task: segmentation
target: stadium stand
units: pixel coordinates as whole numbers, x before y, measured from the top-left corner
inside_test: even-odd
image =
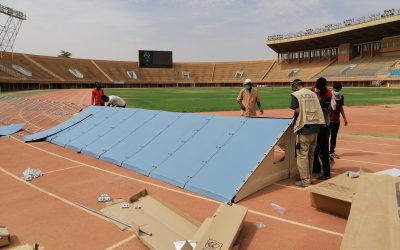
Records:
[[[309,62],[285,64],[287,63],[276,64],[267,75],[265,79],[269,81],[275,81],[279,82],[282,81],[287,82],[292,80],[298,78],[305,80],[311,79],[320,72],[332,63],[326,60],[321,62],[317,61],[309,63]]]
[[[211,80],[213,75],[214,63],[198,63],[192,62],[194,63],[175,63],[174,66],[178,74],[178,77],[180,78],[179,81],[185,81],[181,75],[179,75],[180,74],[185,71],[190,73],[189,75],[189,79],[186,80],[190,82],[203,83],[209,83]]]
[[[138,73],[142,80],[146,82],[165,83],[171,82],[176,82],[178,75],[174,68],[140,68]]]
[[[243,79],[250,78],[255,82],[261,81],[265,72],[270,68],[274,61],[272,60],[266,60],[264,61],[254,61],[232,62],[221,62],[215,64],[215,68],[213,80],[215,82],[243,82]],[[235,72],[243,72],[240,78],[235,77]]]
[[[137,73],[139,72],[139,67],[137,62],[117,61],[116,61],[94,60],[94,63],[99,66],[104,73],[112,79],[112,81],[134,82],[136,80],[140,80],[141,76]],[[127,71],[133,71],[137,75],[137,79],[131,79],[128,74]]]
[[[14,73],[11,73],[15,78],[20,79],[24,79],[45,80],[53,80],[54,78],[49,74],[35,65],[31,63],[27,60],[26,59],[23,54],[17,53],[8,53],[3,56],[0,63],[3,67],[4,66],[10,70]],[[13,70],[13,65],[15,65],[19,66],[32,73],[32,76],[26,76],[22,74],[14,69]]]
[[[0,79],[11,80],[15,80],[24,78],[22,76],[16,72],[13,71],[9,68],[1,64],[0,65]]]
[[[82,59],[67,58],[57,57],[39,56],[35,55],[29,55],[30,58],[49,70],[67,81],[73,82],[86,80],[87,81],[106,81],[108,80],[93,64],[90,60]],[[68,71],[71,69],[75,69],[82,73],[83,77],[82,79],[76,78],[73,74]]]
[[[353,59],[347,63],[340,63],[336,62],[329,67],[318,75],[319,76],[340,78],[353,77],[376,77],[385,76],[389,75],[390,69],[394,62],[400,58],[400,54],[397,56],[382,56],[368,57],[362,58],[358,57]]]
[[[137,61],[116,61],[64,58],[16,53],[6,53],[0,60],[0,86],[3,91],[22,89],[53,88],[83,88],[92,87],[93,81],[100,81],[107,87],[204,87],[241,86],[243,79],[250,78],[258,85],[271,86],[287,86],[289,82],[296,78],[300,78],[309,84],[314,82],[316,78],[322,76],[327,77],[330,83],[337,82],[350,86],[381,86],[400,87],[400,28],[400,10],[392,10],[376,15],[371,15],[367,17],[346,20],[342,23],[327,25],[323,27],[285,35],[268,36],[267,45],[277,53],[277,60],[269,60],[228,62],[174,62],[172,68],[141,68]],[[380,81],[387,84],[374,84]]]

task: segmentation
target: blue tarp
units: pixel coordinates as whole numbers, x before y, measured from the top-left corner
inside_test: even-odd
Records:
[[[229,117],[210,115],[169,112],[138,109],[108,108],[90,107],[73,118],[53,128],[34,135],[27,136],[29,140],[42,138],[59,145],[110,162],[146,175],[223,202],[232,201],[242,184],[247,180],[290,125],[292,119],[260,118]]]
[[[0,126],[0,138],[5,138],[12,134],[13,134],[23,129],[24,125],[25,124],[11,124],[13,125]]]
[[[52,128],[30,135],[25,136],[24,139],[25,142],[37,141],[40,140],[47,139],[47,137],[51,136],[60,132],[68,129],[96,113],[100,111],[104,110],[105,107],[97,106],[91,106],[90,108],[86,109],[81,112],[77,114],[72,118]]]

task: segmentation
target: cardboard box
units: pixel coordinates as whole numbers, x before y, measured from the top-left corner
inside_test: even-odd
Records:
[[[238,205],[232,205],[222,204],[213,217],[207,219],[201,224],[191,217],[147,190],[143,190],[129,199],[130,208],[121,208],[122,200],[109,203],[107,207],[101,210],[104,214],[112,217],[124,222],[124,224],[131,224],[135,233],[142,242],[150,249],[176,250],[174,242],[183,241],[190,241],[202,245],[202,248],[196,246],[196,249],[207,250],[221,250],[230,249],[234,243],[241,228],[247,209]],[[193,249],[189,244],[185,244],[185,249]],[[206,248],[211,245],[218,248]]]
[[[0,226],[0,247],[5,246],[10,244],[10,236],[9,232],[7,228],[3,226]]]
[[[311,206],[320,210],[325,211],[332,214],[337,215],[343,218],[348,218],[350,211],[352,201],[358,182],[358,178],[350,178],[346,172],[328,180],[322,182],[316,185],[313,185],[305,189],[310,192]]]
[[[380,175],[366,174],[360,177],[352,205],[350,214],[341,246],[341,250],[388,249],[400,249],[400,178],[387,175]]]
[[[228,250],[232,248],[240,231],[245,217],[248,209],[245,207],[234,204],[230,205],[226,204],[222,204],[211,218],[207,218],[193,237],[193,240],[198,243],[196,249],[205,250]]]

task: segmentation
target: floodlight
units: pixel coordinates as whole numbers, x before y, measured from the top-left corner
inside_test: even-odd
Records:
[[[13,9],[0,4],[0,13],[3,14],[7,15],[8,17],[4,25],[0,24],[0,58],[2,57],[4,52],[9,51],[13,52],[13,46],[17,36],[22,23],[22,21],[26,20],[26,16],[23,12],[19,11]]]

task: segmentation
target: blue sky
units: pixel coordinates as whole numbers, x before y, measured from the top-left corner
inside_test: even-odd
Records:
[[[186,62],[213,61],[231,61],[275,59],[276,54],[265,45],[267,35],[287,33],[299,31],[366,15],[392,8],[398,9],[400,6],[398,0],[365,1],[361,0],[339,0],[333,1],[323,0],[130,0],[5,0],[0,3],[26,13],[28,20],[23,23],[13,51],[37,54],[55,56],[62,50],[70,51],[77,58],[85,58],[136,61],[138,49],[163,50],[173,50],[174,61]],[[0,25],[5,23],[4,17],[0,15]]]

